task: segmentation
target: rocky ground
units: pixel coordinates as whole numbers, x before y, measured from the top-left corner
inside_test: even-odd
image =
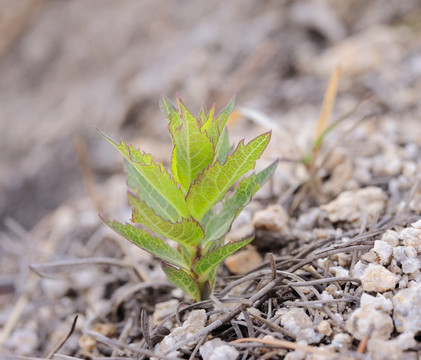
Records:
[[[164,0],[111,2],[4,1],[0,22],[0,130],[3,140],[0,146],[0,230],[0,359],[120,359],[124,358],[245,359],[417,359],[421,353],[421,164],[421,80],[421,2],[355,1],[242,1],[199,3],[185,1],[170,5]],[[121,137],[150,152],[168,165],[171,144],[157,103],[161,89],[172,99],[177,91],[191,109],[198,109],[202,101],[222,107],[236,89],[239,93],[238,111],[228,126],[232,142],[272,129],[272,140],[259,166],[281,158],[276,174],[238,218],[228,236],[229,241],[256,232],[254,245],[230,258],[220,270],[216,291],[211,300],[193,304],[164,278],[158,261],[108,230],[98,219],[98,212],[123,221],[130,218],[121,159],[93,128],[94,124],[115,138]],[[296,161],[310,151],[328,78],[339,63],[342,70],[332,120],[350,112],[326,137],[311,169]]]

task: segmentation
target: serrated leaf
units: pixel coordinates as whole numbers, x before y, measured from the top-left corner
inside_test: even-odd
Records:
[[[198,120],[190,113],[178,97],[177,100],[177,106],[183,123],[174,131],[174,147],[171,168],[177,175],[177,182],[187,191],[190,185],[200,172],[212,162],[214,155],[214,146],[211,140],[206,133],[201,131]]]
[[[119,145],[102,133],[105,138],[119,150],[126,160],[127,173],[129,186],[138,193],[140,198],[159,215],[165,219],[175,222],[181,220],[181,218],[189,218],[189,213],[185,201],[183,193],[174,180],[164,168],[163,165],[155,161],[150,154],[144,153],[121,140]]]
[[[179,113],[177,112],[177,108],[163,95],[162,94],[160,101],[160,106],[166,117],[169,123],[169,129],[172,136],[177,128],[182,124]]]
[[[223,134],[226,124],[232,111],[234,110],[237,96],[234,95],[224,109],[222,109],[215,119],[214,113],[215,105],[211,108],[207,121],[202,126],[202,131],[206,131],[210,137],[217,147],[220,140],[221,134]]]
[[[201,277],[206,276],[217,266],[233,253],[251,242],[254,238],[253,235],[252,237],[226,244],[226,245],[219,247],[203,256],[195,263],[193,268],[196,274],[197,274]]]
[[[230,100],[223,110],[222,109],[215,120],[216,123],[218,127],[220,134],[224,130],[230,115],[234,110],[237,99],[237,94],[235,94]]]
[[[228,155],[232,152],[233,148],[234,147],[230,145],[229,140],[228,133],[226,129],[224,129],[218,141],[215,152],[215,161],[217,160],[218,161],[222,164],[224,164]]]
[[[132,222],[141,224],[155,233],[165,238],[173,240],[186,247],[189,248],[195,247],[204,236],[204,232],[200,225],[193,218],[187,219],[183,217],[181,221],[173,223],[164,219],[155,213],[152,209],[148,207],[146,203],[132,194],[129,194],[129,198],[130,204],[134,207],[132,215]]]
[[[218,142],[219,134],[217,125],[215,121],[215,105],[214,103],[210,110],[205,122],[203,122],[201,129],[201,131],[205,131],[215,144]]]
[[[161,239],[151,235],[145,231],[128,224],[123,224],[117,221],[103,220],[107,225],[121,235],[136,245],[162,260],[179,267],[188,270],[190,266],[185,261],[182,255],[177,252],[177,251],[167,244]]]
[[[277,166],[278,162],[276,161],[262,171],[256,174],[254,173],[248,177],[242,180],[233,193],[233,194],[226,198],[222,204],[221,210],[209,218],[206,225],[205,231],[206,241],[212,241],[220,238],[226,234],[230,230],[232,223],[241,211],[250,201],[252,197],[256,192],[273,174]]]
[[[244,139],[239,143],[235,151],[227,157],[226,161],[223,165],[218,161],[208,168],[204,170],[191,186],[186,197],[186,202],[189,210],[193,217],[200,222],[202,218],[216,203],[220,201],[232,185],[242,176],[254,168],[256,160],[259,158],[266,147],[270,139],[270,132],[258,136],[246,145],[244,145]]]
[[[183,271],[163,262],[161,265],[163,270],[167,277],[171,282],[189,295],[193,299],[200,302],[201,298],[200,292],[198,286],[190,275]]]

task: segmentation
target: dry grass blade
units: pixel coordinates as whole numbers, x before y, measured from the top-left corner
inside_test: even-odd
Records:
[[[302,345],[292,342],[284,340],[271,340],[267,339],[249,338],[243,338],[245,339],[240,339],[230,342],[235,344],[248,343],[254,343],[266,345],[273,346],[295,350],[302,350],[308,353],[312,353],[312,354],[325,356],[327,358],[334,358],[337,354],[330,352],[332,351],[324,350],[319,348],[306,345]]]
[[[68,332],[58,343],[46,356],[47,359],[52,359],[54,355],[64,344],[67,340],[72,334],[75,328],[78,317],[78,315],[75,315],[70,328]]]
[[[317,124],[314,139],[315,148],[314,146],[314,152],[317,152],[320,146],[321,141],[321,137],[327,128],[329,124],[334,103],[336,98],[337,92],[338,83],[340,74],[340,67],[336,67],[330,78],[327,90],[325,94],[323,103],[320,115]]]
[[[98,258],[80,259],[64,260],[58,261],[42,264],[32,264],[30,267],[36,274],[42,277],[51,277],[51,273],[55,274],[59,271],[68,269],[71,270],[76,266],[91,265],[93,264],[98,265],[110,265],[122,267],[131,267],[132,265],[130,263],[112,258],[100,257],[96,257]]]

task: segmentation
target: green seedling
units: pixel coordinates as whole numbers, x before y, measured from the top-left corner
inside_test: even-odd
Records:
[[[252,170],[269,142],[272,133],[265,133],[245,144],[243,139],[234,150],[229,143],[226,126],[229,116],[235,107],[235,96],[219,114],[215,116],[215,105],[207,112],[203,106],[198,117],[193,116],[178,97],[174,107],[166,97],[162,96],[160,106],[166,117],[173,144],[170,170],[166,168],[149,154],[145,153],[122,141],[118,144],[103,134],[120,152],[124,156],[128,180],[128,197],[133,208],[131,223],[124,224],[117,221],[104,220],[107,225],[139,247],[149,252],[161,260],[162,267],[169,280],[197,301],[207,299],[213,290],[218,266],[229,256],[252,241],[253,236],[235,242],[225,243],[225,235],[230,230],[232,223],[259,188],[268,180],[275,170],[277,162],[273,163],[261,172],[243,177]],[[172,240],[177,244],[175,248],[165,240]],[[220,203],[217,212],[214,206]]]

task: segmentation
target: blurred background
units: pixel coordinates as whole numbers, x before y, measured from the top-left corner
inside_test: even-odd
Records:
[[[0,0],[0,224],[8,216],[29,230],[45,215],[66,200],[84,194],[82,163],[88,161],[99,184],[120,167],[119,156],[95,129],[95,125],[115,139],[122,137],[161,152],[167,158],[170,147],[164,118],[158,107],[160,92],[174,99],[177,92],[191,110],[198,112],[202,101],[209,106],[215,101],[220,110],[236,90],[239,94],[239,104],[261,111],[277,122],[316,120],[329,76],[338,64],[342,69],[337,111],[349,110],[368,93],[374,95],[374,104],[378,109],[395,117],[421,119],[421,0],[364,0],[342,1],[327,0],[289,1],[285,0],[179,1],[152,0],[132,1],[91,0],[79,1],[45,0]]]

